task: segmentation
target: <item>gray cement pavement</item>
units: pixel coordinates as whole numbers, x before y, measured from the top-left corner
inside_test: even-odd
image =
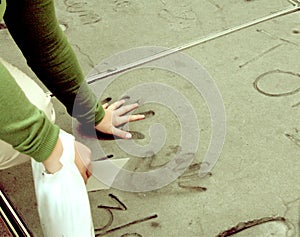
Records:
[[[161,236],[212,237],[232,228],[249,228],[233,235],[239,237],[300,236],[300,162],[299,157],[300,141],[299,108],[300,96],[299,92],[300,16],[298,11],[263,22],[216,39],[189,48],[180,52],[191,57],[205,68],[218,88],[224,103],[226,115],[226,134],[223,148],[216,164],[211,171],[211,175],[201,179],[198,176],[199,168],[209,147],[212,130],[212,120],[205,99],[194,86],[179,74],[155,67],[132,70],[120,75],[107,86],[101,98],[112,97],[113,101],[125,95],[132,96],[131,101],[140,100],[142,104],[138,112],[155,111],[144,120],[129,125],[129,129],[140,132],[143,136],[133,140],[140,146],[152,145],[151,138],[158,139],[149,135],[150,126],[161,123],[166,133],[166,139],[157,153],[151,153],[153,147],[147,148],[144,160],[125,151],[117,141],[100,139],[99,143],[106,154],[113,154],[115,159],[126,157],[130,158],[124,168],[133,171],[147,171],[151,168],[158,167],[174,158],[179,152],[190,152],[182,146],[180,116],[164,105],[148,101],[147,93],[159,93],[151,87],[156,83],[162,83],[187,98],[197,116],[200,138],[193,162],[181,176],[165,187],[149,192],[127,192],[114,188],[89,192],[95,228],[100,236],[116,237],[125,236]],[[173,48],[266,16],[293,7],[292,2],[285,0],[264,0],[256,1],[186,0],[182,1],[168,0],[139,1],[135,0],[85,1],[56,0],[58,21],[66,27],[65,32],[76,53],[86,75],[102,61],[120,52],[139,47],[154,46]],[[42,236],[37,214],[30,165],[26,163],[1,172],[1,183],[35,236]],[[36,80],[6,30],[0,30],[0,55]],[[73,132],[71,120],[60,103],[54,99],[58,124],[68,132]],[[134,96],[129,91],[144,83],[150,84]],[[190,135],[198,131],[195,127],[187,125]],[[181,115],[185,113],[185,105],[178,105]],[[102,79],[93,85],[101,86],[107,79]],[[113,68],[114,59],[106,69]],[[196,142],[189,138],[188,143]],[[101,205],[110,207],[97,208]],[[185,123],[190,118],[184,118]]]

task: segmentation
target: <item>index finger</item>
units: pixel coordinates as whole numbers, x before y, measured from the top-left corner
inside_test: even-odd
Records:
[[[125,102],[125,100],[121,100],[116,102],[115,102],[109,106],[108,105],[108,109],[115,110],[122,106]]]

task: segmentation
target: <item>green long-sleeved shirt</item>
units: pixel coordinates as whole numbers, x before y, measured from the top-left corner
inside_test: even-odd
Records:
[[[75,55],[72,49],[60,28],[55,15],[53,0],[24,0],[20,1],[8,0],[0,0],[0,20],[3,17],[8,29],[14,40],[22,52],[26,59],[28,64],[37,76],[56,97],[66,106],[68,113],[83,123],[96,123],[100,122],[104,115],[104,110],[93,93],[85,82],[83,74]],[[48,120],[44,113],[30,103],[21,89],[3,65],[0,65],[0,138],[13,146],[17,150],[32,157],[38,161],[42,161],[49,157],[55,146],[58,138],[59,128]],[[76,111],[72,111],[76,97]]]

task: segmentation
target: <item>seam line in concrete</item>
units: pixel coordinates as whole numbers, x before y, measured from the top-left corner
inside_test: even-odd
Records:
[[[108,69],[107,71],[90,76],[86,79],[88,84],[91,84],[97,81],[107,77],[112,76],[117,74],[137,67],[145,64],[159,59],[180,51],[211,41],[215,39],[220,38],[233,33],[270,20],[296,12],[300,10],[300,2],[292,0],[287,1],[291,2],[294,6],[274,13],[248,22],[228,29],[218,32],[210,34],[199,39],[182,45],[177,47],[171,48],[156,54],[136,61],[128,64],[111,69]]]

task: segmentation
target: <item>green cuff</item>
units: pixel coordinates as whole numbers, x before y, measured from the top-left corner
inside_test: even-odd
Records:
[[[31,157],[36,160],[36,161],[41,162],[45,160],[50,156],[56,145],[59,135],[59,130],[60,130],[58,126],[53,124],[47,119],[45,119],[43,125],[42,130],[38,132],[35,139],[31,138],[31,142],[27,141],[25,141],[18,146],[13,147],[20,152],[25,154]]]
[[[58,126],[51,123],[52,126],[47,129],[49,130],[45,132],[44,136],[39,139],[41,139],[39,148],[35,151],[31,152],[30,156],[36,160],[36,161],[41,162],[45,161],[51,154],[56,146],[59,135],[59,130],[60,130]]]
[[[101,121],[105,115],[105,112],[101,104],[99,103],[98,103],[96,108],[95,117],[95,125],[98,125]]]

